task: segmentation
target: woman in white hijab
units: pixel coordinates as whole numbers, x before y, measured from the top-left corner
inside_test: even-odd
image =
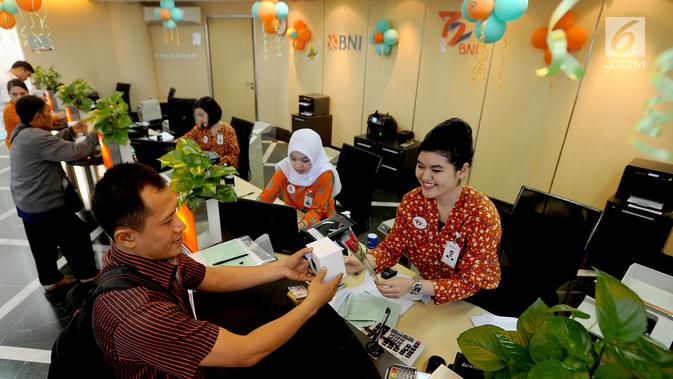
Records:
[[[277,171],[259,197],[260,201],[272,202],[279,196],[288,205],[292,206],[305,213],[298,224],[299,228],[303,229],[335,214],[334,197],[341,191],[341,185],[336,168],[332,165],[323,149],[319,135],[311,129],[300,129],[293,133],[288,146],[288,157],[279,162],[276,167]]]

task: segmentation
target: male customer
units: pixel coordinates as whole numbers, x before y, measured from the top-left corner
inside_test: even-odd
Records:
[[[341,275],[329,282],[323,282],[325,271],[321,271],[311,282],[307,299],[283,316],[264,325],[245,335],[237,335],[209,322],[194,320],[186,297],[188,288],[206,292],[224,292],[240,290],[284,278],[299,280],[312,279],[303,256],[309,249],[303,249],[284,260],[257,267],[206,267],[183,254],[181,248],[184,225],[176,215],[177,198],[157,172],[143,164],[123,164],[111,168],[97,184],[93,200],[94,216],[112,241],[111,249],[104,255],[102,272],[121,265],[131,266],[167,290],[160,291],[142,286],[129,289],[105,292],[95,300],[93,317],[95,334],[106,360],[119,378],[188,378],[205,376],[200,366],[231,367],[243,367],[253,365],[289,340],[301,326],[335,295]]]
[[[75,214],[81,207],[82,203],[74,189],[67,179],[61,166],[61,161],[71,161],[80,159],[95,152],[97,137],[95,133],[89,133],[83,141],[76,143],[72,141],[77,132],[86,132],[86,124],[79,124],[74,128],[66,128],[54,136],[51,132],[53,120],[49,106],[40,98],[29,95],[17,100],[15,104],[16,110],[21,122],[13,131],[11,136],[12,152],[10,159],[11,178],[10,183],[11,193],[19,215],[22,219],[31,250],[34,257],[40,281],[46,291],[51,291],[75,281],[75,277],[62,275],[57,266],[59,250],[66,259],[73,274],[83,282],[92,280],[98,275],[87,225]]]

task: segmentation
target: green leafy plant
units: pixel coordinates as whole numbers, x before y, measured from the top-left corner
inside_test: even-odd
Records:
[[[213,198],[223,202],[233,202],[237,200],[234,189],[224,183],[224,176],[238,173],[234,167],[218,165],[213,165],[206,153],[202,151],[198,144],[194,141],[189,139],[179,139],[175,150],[170,152],[159,158],[162,167],[170,167],[174,169],[171,177],[170,188],[178,194],[178,207],[186,203],[188,208],[192,211],[196,211],[202,207],[206,199]]]
[[[33,75],[32,76],[32,80],[34,84],[37,88],[43,89],[51,91],[56,91],[60,85],[61,75],[50,66],[49,69],[45,69],[41,66],[37,66]]]
[[[80,110],[89,111],[93,105],[93,101],[87,97],[88,95],[95,90],[92,86],[82,79],[78,79],[67,85],[60,85],[58,88],[57,96],[62,100],[65,105],[70,105]]]
[[[123,94],[120,92],[116,92],[111,96],[106,98],[100,99],[96,102],[95,109],[88,118],[93,121],[93,126],[95,130],[101,132],[103,136],[103,142],[107,144],[116,143],[114,144],[125,145],[129,142],[128,135],[129,126],[134,124],[128,114],[128,106],[122,98]]]
[[[458,344],[469,361],[475,366],[485,371],[486,378],[673,378],[673,352],[645,334],[647,323],[645,305],[637,294],[609,274],[598,271],[596,290],[596,304],[598,323],[604,338],[594,343],[585,327],[574,318],[591,318],[587,314],[566,305],[557,305],[550,308],[539,299],[520,315],[516,331],[506,331],[496,326],[486,325],[469,329],[458,336]],[[560,312],[570,312],[570,318],[556,314]]]

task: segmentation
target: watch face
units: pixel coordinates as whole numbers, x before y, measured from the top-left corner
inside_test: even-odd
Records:
[[[422,283],[419,281],[415,281],[417,282],[414,282],[410,290],[410,294],[412,295],[416,295],[420,293],[422,289]]]

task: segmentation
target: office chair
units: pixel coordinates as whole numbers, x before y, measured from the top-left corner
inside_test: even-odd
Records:
[[[254,125],[253,123],[236,117],[232,117],[230,123],[236,134],[239,146],[238,167],[239,176],[244,180],[249,181],[251,177],[250,167],[249,150],[250,139]]]
[[[601,214],[599,210],[538,190],[523,186],[513,206],[507,228],[503,229],[501,269],[502,273],[500,286],[492,292],[487,304],[477,304],[496,314],[508,316],[518,316],[539,297],[549,306],[559,304],[559,298],[556,291],[559,287],[575,278],[584,259],[587,242]]]
[[[354,233],[359,234],[368,231],[372,209],[371,205],[375,184],[374,180],[381,165],[382,157],[376,154],[352,146],[347,144],[343,144],[336,168],[339,175],[342,187],[341,192],[334,198],[338,202],[337,211],[348,210],[351,212],[350,218],[357,224],[353,227]]]
[[[172,98],[175,97],[176,89],[174,87],[170,87],[167,98],[167,101]]]
[[[116,85],[115,91],[118,92],[122,92],[123,95],[122,98],[126,103],[128,106],[129,110],[131,109],[130,96],[130,90],[131,84],[127,83],[119,83],[119,81]]]

